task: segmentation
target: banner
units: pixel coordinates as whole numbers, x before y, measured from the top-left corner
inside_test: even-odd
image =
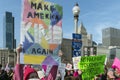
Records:
[[[106,56],[105,55],[101,55],[99,56],[91,56],[81,57],[81,59],[79,63],[78,64],[79,69],[82,70],[82,80],[91,80],[95,77],[94,76],[99,74],[104,73],[104,64]]]
[[[45,59],[47,55],[58,55],[58,50],[59,52],[60,47],[59,47],[62,41],[62,7],[56,4],[44,1],[45,0],[24,0],[23,7],[22,17],[21,24],[21,36],[20,41],[23,46],[23,51],[20,58],[20,62],[24,64],[39,64]]]

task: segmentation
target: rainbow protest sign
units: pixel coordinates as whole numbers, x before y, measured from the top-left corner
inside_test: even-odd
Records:
[[[104,55],[100,55],[98,56],[89,56],[83,57],[82,55],[80,62],[78,64],[79,69],[82,70],[82,79],[85,80],[93,80],[91,79],[95,77],[93,76],[100,74],[104,72],[104,64],[106,56]]]
[[[47,55],[57,55],[60,48],[60,45],[62,41],[62,7],[56,4],[48,2],[46,2],[43,0],[24,0],[23,3],[23,8],[21,24],[21,39],[20,41],[23,46],[23,51],[21,55],[20,56],[20,62],[24,64],[39,64],[45,59]]]

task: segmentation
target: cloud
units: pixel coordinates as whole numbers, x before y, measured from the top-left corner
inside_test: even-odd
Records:
[[[120,7],[119,3],[115,2],[111,3],[106,4],[108,5],[105,4],[102,6],[95,9],[88,10],[86,13],[81,13],[80,18],[81,20],[82,18],[83,22],[86,26],[85,26],[88,32],[89,31],[93,36],[93,40],[97,42],[98,43],[102,43],[102,29],[109,27],[113,27],[119,29],[120,25],[120,17],[119,15],[120,11]]]

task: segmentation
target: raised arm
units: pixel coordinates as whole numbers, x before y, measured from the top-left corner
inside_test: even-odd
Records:
[[[16,64],[20,64],[20,53],[22,50],[22,45],[20,44],[16,49],[17,55],[17,59]]]
[[[20,63],[20,53],[22,50],[22,45],[19,45],[16,49],[17,55],[17,59],[15,67],[14,78],[14,80],[23,80],[23,67]]]

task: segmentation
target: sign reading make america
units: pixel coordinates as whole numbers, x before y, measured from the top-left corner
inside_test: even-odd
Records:
[[[38,64],[43,61],[39,61],[40,58],[44,60],[46,56],[46,55],[50,54],[53,55],[57,55],[60,47],[59,47],[61,43],[62,39],[62,7],[56,4],[48,2],[46,2],[43,0],[24,0],[23,3],[23,8],[21,24],[21,41],[20,39],[22,46],[23,44],[23,54],[21,54],[21,62],[23,63],[27,63]]]

